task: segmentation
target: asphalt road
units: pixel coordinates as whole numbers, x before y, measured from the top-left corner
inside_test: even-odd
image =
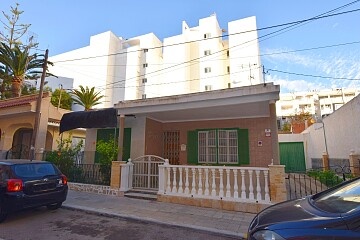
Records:
[[[207,240],[234,239],[234,238],[196,230],[170,226],[161,225],[139,221],[113,218],[64,209],[59,209],[54,211],[50,211],[45,208],[40,208],[29,210],[11,215],[0,225],[0,238],[7,240],[94,240],[117,240],[121,239],[132,240],[147,240],[157,239],[155,240],[169,239],[173,240],[180,239],[205,239]]]

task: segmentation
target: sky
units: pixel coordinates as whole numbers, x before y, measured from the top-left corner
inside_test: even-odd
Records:
[[[132,1],[100,0],[63,0],[59,1],[39,0],[0,0],[0,10],[9,13],[10,7],[19,2],[19,9],[24,11],[19,22],[32,24],[29,31],[35,35],[39,46],[39,51],[48,49],[51,56],[69,51],[89,45],[90,36],[110,30],[120,37],[129,38],[153,32],[160,40],[172,36],[181,34],[181,22],[185,20],[190,27],[198,26],[198,20],[215,13],[221,28],[226,29],[228,22],[251,16],[256,16],[258,29],[311,18],[335,9],[349,3],[356,2],[333,13],[338,13],[360,9],[360,1],[350,0],[304,0],[300,1],[278,0],[172,0]],[[360,11],[352,12],[310,21],[274,35],[274,32],[283,28],[273,28],[258,31],[261,60],[267,73],[265,77],[267,82],[273,82],[280,85],[281,93],[287,93],[303,91],[317,91],[325,89],[360,87]],[[0,18],[4,22],[2,14]],[[0,32],[4,27],[0,26]]]

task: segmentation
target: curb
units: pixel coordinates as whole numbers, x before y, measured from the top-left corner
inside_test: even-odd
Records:
[[[230,231],[226,231],[222,230],[209,228],[205,227],[191,225],[172,222],[165,222],[157,220],[150,218],[133,216],[133,215],[115,213],[104,209],[101,210],[93,208],[68,204],[63,204],[61,208],[75,211],[79,211],[91,214],[108,217],[112,218],[125,219],[141,222],[153,223],[161,225],[169,226],[173,226],[190,229],[206,232],[214,234],[221,236],[232,237],[238,239],[245,239],[247,234],[241,233],[238,234]]]

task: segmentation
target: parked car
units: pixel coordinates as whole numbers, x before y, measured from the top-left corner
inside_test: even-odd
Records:
[[[45,206],[49,209],[54,210],[61,207],[62,203],[66,200],[68,189],[66,176],[62,174],[58,168],[50,162],[42,161],[18,160],[0,160],[0,222],[4,221],[8,214],[17,211],[24,209]]]
[[[270,240],[299,239],[303,240],[310,239],[324,239],[331,240],[360,239],[360,178],[348,181],[320,193],[300,199],[288,201],[274,205],[260,212],[252,221],[248,230],[248,240]]]

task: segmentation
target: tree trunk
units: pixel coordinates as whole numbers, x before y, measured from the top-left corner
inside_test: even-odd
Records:
[[[21,92],[21,88],[23,80],[22,77],[16,76],[12,79],[12,97],[20,97]]]

